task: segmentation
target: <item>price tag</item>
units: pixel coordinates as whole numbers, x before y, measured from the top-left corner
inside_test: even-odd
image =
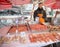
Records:
[[[22,32],[20,33],[21,37],[25,37],[26,36],[26,32]]]

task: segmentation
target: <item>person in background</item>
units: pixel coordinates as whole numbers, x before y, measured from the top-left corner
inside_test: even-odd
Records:
[[[39,17],[39,23],[42,22],[41,25],[42,23],[47,21],[46,18],[46,13],[42,6],[43,6],[43,3],[38,3],[38,7],[37,10],[34,11],[34,15],[33,18],[34,16],[34,21],[36,21],[36,17]],[[39,16],[40,13],[42,16]],[[43,18],[40,18],[41,17]],[[45,20],[42,20],[43,19]]]

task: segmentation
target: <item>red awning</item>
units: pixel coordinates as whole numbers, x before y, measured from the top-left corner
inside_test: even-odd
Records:
[[[0,5],[0,10],[9,9],[13,8],[12,7],[12,5]]]
[[[60,5],[60,0],[47,0],[44,2],[45,6],[50,7],[53,9],[58,9],[59,8],[60,10],[60,6],[59,3]]]
[[[55,9],[60,9],[60,1],[56,1],[56,3],[52,5],[52,7],[50,8]]]
[[[55,3],[57,2],[54,0],[46,0],[44,3],[44,5],[49,7]]]
[[[17,5],[21,5],[30,3],[31,0],[10,0],[12,4]]]
[[[30,3],[31,0],[0,0],[0,10],[6,9],[10,9],[12,6],[13,5],[21,5]]]
[[[13,6],[12,5],[10,1],[6,0],[0,0],[0,10],[9,9]]]
[[[11,5],[11,2],[8,0],[0,0],[0,5]]]

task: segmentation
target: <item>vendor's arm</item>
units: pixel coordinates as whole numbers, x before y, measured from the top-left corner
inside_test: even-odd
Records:
[[[34,11],[34,16],[33,14],[34,22],[37,16],[37,11]]]

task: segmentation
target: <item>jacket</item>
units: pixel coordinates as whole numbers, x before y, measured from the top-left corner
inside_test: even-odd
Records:
[[[35,22],[36,17],[40,17],[36,15],[40,14],[43,14],[43,18],[44,18],[46,22],[46,14],[45,10],[42,9],[44,8],[38,8],[38,9],[34,11],[34,16],[33,14],[34,20]]]

